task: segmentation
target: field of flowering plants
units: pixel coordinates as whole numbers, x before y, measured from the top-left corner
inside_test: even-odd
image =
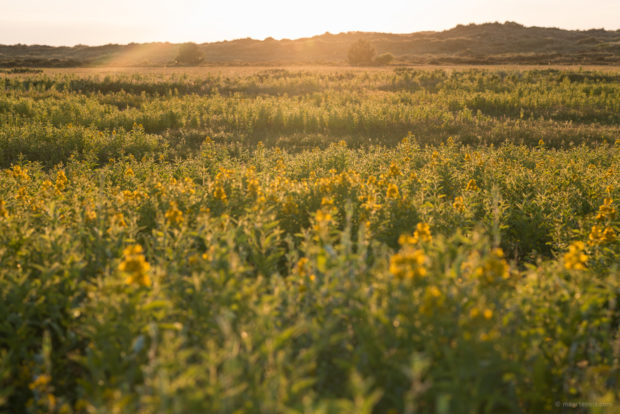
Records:
[[[554,70],[285,70],[223,71],[190,74],[123,74],[93,75],[58,73],[4,75],[0,86],[0,413],[439,413],[612,412],[620,409],[620,115],[620,73],[612,71]]]

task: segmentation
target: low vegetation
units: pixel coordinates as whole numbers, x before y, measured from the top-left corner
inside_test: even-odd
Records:
[[[601,412],[619,403],[620,347],[618,306],[620,241],[619,78],[612,72],[554,71],[449,71],[289,72],[281,70],[234,75],[169,76],[117,75],[103,78],[40,74],[7,74],[0,82],[0,335],[0,409],[9,412],[141,412],[423,413],[550,412],[586,401]]]

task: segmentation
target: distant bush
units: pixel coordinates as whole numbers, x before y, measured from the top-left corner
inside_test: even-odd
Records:
[[[188,42],[180,45],[178,55],[176,59],[176,62],[181,65],[195,65],[201,62],[203,59],[202,53],[196,43]]]
[[[390,53],[383,53],[375,58],[375,64],[380,65],[387,65],[391,63],[394,59],[394,56]]]
[[[350,48],[348,52],[348,60],[351,65],[361,66],[366,65],[370,65],[373,63],[373,59],[375,55],[375,50],[367,40],[360,39],[353,44]]]

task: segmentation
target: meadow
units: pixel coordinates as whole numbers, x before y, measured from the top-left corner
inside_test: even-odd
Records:
[[[387,70],[229,70],[182,73],[6,73],[0,81],[0,412],[115,413],[382,413],[609,412],[620,408],[620,254],[618,201],[620,196],[620,73],[614,70],[548,69],[401,69]]]

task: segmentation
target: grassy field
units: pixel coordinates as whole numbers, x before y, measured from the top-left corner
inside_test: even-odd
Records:
[[[478,68],[377,70],[216,68],[207,70],[138,72],[48,71],[38,74],[3,75],[0,79],[0,301],[0,412],[117,413],[336,413],[611,412],[620,408],[620,309],[620,214],[620,74],[617,70]]]

